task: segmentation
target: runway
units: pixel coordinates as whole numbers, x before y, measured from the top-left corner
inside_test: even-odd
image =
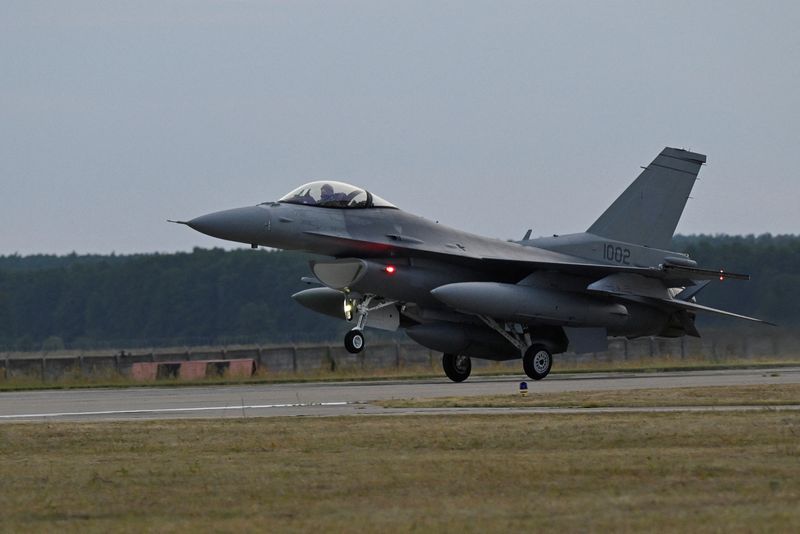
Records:
[[[426,413],[578,413],[585,411],[689,411],[710,408],[694,407],[672,408],[609,408],[575,409],[571,408],[419,409],[387,409],[374,405],[370,401],[393,399],[517,394],[520,376],[474,377],[459,385],[446,379],[294,383],[224,386],[91,389],[0,392],[0,422],[39,421],[46,420],[109,421],[139,419],[208,418],[272,416],[321,416]],[[552,375],[540,382],[528,381],[530,391],[540,393],[630,389],[800,383],[800,367],[788,368],[669,372],[663,373],[604,373]],[[740,409],[764,409],[759,407],[718,407],[713,410]]]

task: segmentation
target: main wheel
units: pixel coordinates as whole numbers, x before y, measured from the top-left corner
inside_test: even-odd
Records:
[[[533,380],[541,380],[549,374],[552,364],[552,355],[548,349],[543,345],[539,344],[532,344],[526,351],[523,357],[523,367],[526,374]]]
[[[442,359],[442,363],[444,371],[447,377],[454,382],[461,382],[465,380],[469,377],[471,370],[471,361],[470,356],[444,353]]]
[[[365,345],[365,341],[364,336],[361,330],[354,329],[349,331],[346,335],[344,339],[344,345],[346,349],[349,353],[354,354],[358,353],[362,351]]]

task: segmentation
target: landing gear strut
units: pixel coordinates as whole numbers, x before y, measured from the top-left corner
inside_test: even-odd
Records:
[[[363,333],[369,312],[377,310],[398,303],[394,300],[384,301],[374,306],[370,307],[371,301],[376,297],[373,295],[366,295],[356,304],[352,301],[346,298],[345,301],[345,316],[349,321],[351,318],[352,308],[355,307],[357,317],[356,326],[346,334],[344,341],[344,345],[347,351],[352,354],[360,353],[365,348],[365,338]]]
[[[488,326],[501,335],[521,352],[522,356],[523,368],[527,376],[534,380],[540,380],[546,377],[550,372],[552,365],[552,354],[548,348],[544,345],[539,343],[533,343],[529,332],[523,328],[519,328],[519,332],[512,329],[509,331],[492,318],[480,315],[478,317]]]
[[[526,374],[533,380],[540,380],[547,376],[550,371],[552,364],[552,355],[543,344],[534,344],[527,348],[523,357],[523,367]]]
[[[454,382],[461,382],[465,380],[469,377],[471,370],[471,361],[470,356],[444,353],[442,359],[442,363],[444,371],[448,378]]]

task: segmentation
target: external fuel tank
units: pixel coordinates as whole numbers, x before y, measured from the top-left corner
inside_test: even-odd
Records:
[[[498,319],[523,323],[534,321],[540,323],[565,326],[600,327],[613,327],[622,325],[628,320],[628,310],[624,305],[584,294],[537,287],[493,282],[466,282],[439,286],[431,292],[436,298],[448,306],[467,313],[484,315]]]

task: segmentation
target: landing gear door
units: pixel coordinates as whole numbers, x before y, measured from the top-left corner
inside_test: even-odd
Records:
[[[399,319],[400,313],[398,307],[394,304],[370,311],[368,318],[368,327],[384,330],[395,331],[399,328]]]

